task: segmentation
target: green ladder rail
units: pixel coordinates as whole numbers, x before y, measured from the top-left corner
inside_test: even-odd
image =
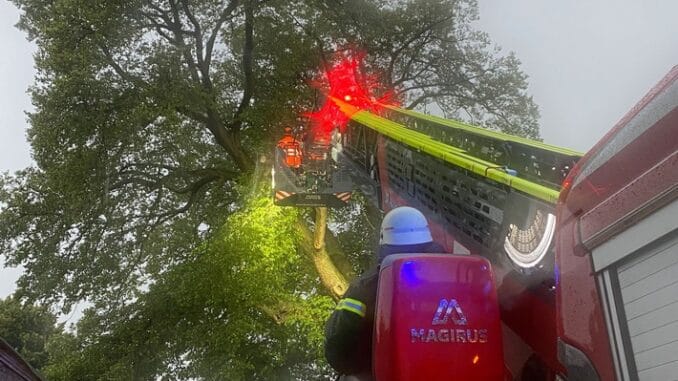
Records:
[[[391,139],[446,162],[524,193],[551,204],[555,204],[559,198],[560,185],[550,181],[542,182],[534,181],[533,176],[523,177],[519,167],[517,175],[510,174],[508,163],[490,161],[468,152],[468,150],[439,141],[440,137],[434,134],[421,132],[407,126],[366,111],[359,110],[348,104],[337,99],[333,99],[343,112],[350,116],[353,121],[378,132]],[[458,122],[430,116],[406,110],[390,107],[391,110],[419,120],[433,122],[456,132],[460,131],[465,134],[467,140],[475,136],[493,140],[503,144],[512,143],[530,153],[533,158],[535,153],[545,156],[560,156],[572,161],[571,166],[583,155],[577,152],[545,144],[540,142],[488,130]]]

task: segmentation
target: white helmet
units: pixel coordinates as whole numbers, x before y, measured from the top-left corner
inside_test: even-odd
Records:
[[[411,245],[425,243],[433,241],[426,218],[419,210],[411,207],[404,206],[393,209],[387,213],[381,223],[380,238],[379,245]]]

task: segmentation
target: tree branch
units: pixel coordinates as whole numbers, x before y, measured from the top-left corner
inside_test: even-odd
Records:
[[[184,32],[182,27],[182,23],[179,11],[177,7],[176,0],[169,0],[170,7],[170,11],[172,14],[172,21],[168,22],[176,37],[176,41],[174,44],[178,46],[191,73],[191,78],[196,82],[200,82],[200,76],[198,75],[199,65],[191,54],[191,49],[186,44],[184,38]],[[194,38],[197,38],[194,33]]]
[[[406,109],[413,109],[423,102],[425,100],[434,96],[426,93],[425,93],[423,94],[417,98],[406,107]]]
[[[249,106],[253,93],[254,88],[253,67],[253,56],[254,44],[253,37],[254,13],[251,2],[249,0],[245,5],[245,41],[243,49],[242,60],[244,83],[243,95],[240,103],[236,111],[232,122],[229,126],[229,128],[236,131],[240,129],[242,125],[241,115]]]
[[[199,22],[193,13],[191,12],[189,4],[187,0],[178,0],[181,1],[182,8],[193,26],[194,40],[194,44],[196,52],[195,56],[197,60],[197,65],[200,71],[203,85],[208,89],[213,88],[209,74],[209,69],[205,65],[203,57],[204,51],[202,30]]]
[[[198,199],[201,190],[208,184],[220,179],[220,176],[205,176],[183,188],[172,191],[179,194],[190,194],[187,202],[180,207],[172,210],[161,213],[152,213],[136,216],[138,218],[157,218],[156,223],[161,223],[159,221],[168,219],[180,214],[187,212]]]
[[[175,110],[181,114],[189,118],[201,123],[206,124],[210,121],[208,115],[190,109],[184,106],[177,106],[176,105]]]
[[[446,21],[450,20],[455,16],[450,15],[425,26],[418,31],[411,37],[404,42],[400,47],[390,54],[391,59],[388,66],[387,71],[387,77],[391,82],[396,61],[400,55],[407,47],[426,33],[431,33],[431,29],[436,26]]]
[[[102,52],[106,58],[110,67],[124,80],[129,82],[135,85],[142,83],[141,79],[138,78],[132,75],[121,67],[115,60],[113,56],[107,46],[102,43],[98,43],[99,47]]]
[[[213,51],[215,43],[221,28],[224,23],[238,6],[239,4],[239,0],[231,0],[227,7],[223,10],[213,29],[209,38],[206,45],[205,52],[204,64],[208,71],[209,71],[211,64]]]
[[[319,208],[316,217],[315,232],[311,232],[304,220],[300,218],[297,222],[297,226],[302,235],[302,241],[299,246],[311,256],[315,267],[319,275],[322,284],[328,290],[335,299],[339,299],[346,291],[348,287],[348,282],[344,276],[334,263],[328,252],[324,240],[326,225],[326,207],[324,216],[320,210],[324,208]],[[322,241],[318,240],[322,237]]]

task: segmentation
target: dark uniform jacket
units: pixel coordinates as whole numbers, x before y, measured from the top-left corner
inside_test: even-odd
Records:
[[[374,267],[352,282],[347,291],[327,323],[326,328],[325,355],[330,365],[341,374],[348,375],[370,372],[371,366],[371,346],[378,279],[378,267]]]
[[[379,269],[378,264],[353,281],[327,322],[325,334],[325,354],[329,364],[338,372],[345,375],[366,374],[371,374],[372,352],[372,342]],[[444,248],[433,242],[423,244],[399,246],[382,245],[379,249],[379,265],[386,255],[399,253],[442,253]]]

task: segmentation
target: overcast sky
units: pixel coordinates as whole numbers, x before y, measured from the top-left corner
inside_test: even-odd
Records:
[[[678,62],[678,0],[567,0],[555,1],[533,0],[479,0],[480,12],[479,29],[488,32],[493,40],[506,50],[514,51],[522,62],[524,71],[529,75],[530,91],[541,110],[541,134],[545,142],[582,151],[589,149]]]
[[[27,91],[28,86],[32,83],[35,72],[33,68],[33,53],[35,48],[26,41],[25,34],[14,28],[19,14],[15,7],[6,0],[0,0],[0,147],[0,172],[13,171],[26,167],[30,164],[29,149],[25,139],[26,119],[25,111],[31,109],[31,103]],[[0,297],[5,297],[14,290],[14,283],[20,271],[16,269],[4,269],[0,267]],[[4,262],[0,254],[0,265]]]
[[[478,27],[489,33],[492,39],[506,51],[514,51],[523,63],[523,69],[530,77],[530,91],[541,110],[541,134],[547,143],[584,151],[588,149],[608,130],[665,74],[678,62],[678,0],[571,0],[555,1],[533,0],[479,0],[481,18]],[[13,26],[18,21],[18,11],[5,0],[0,0],[0,90],[0,171],[13,171],[24,167],[30,163],[29,151],[25,138],[26,118],[24,112],[30,109],[30,101],[26,93],[34,75],[32,56],[34,49]],[[18,270],[0,270],[0,298],[13,291]]]

